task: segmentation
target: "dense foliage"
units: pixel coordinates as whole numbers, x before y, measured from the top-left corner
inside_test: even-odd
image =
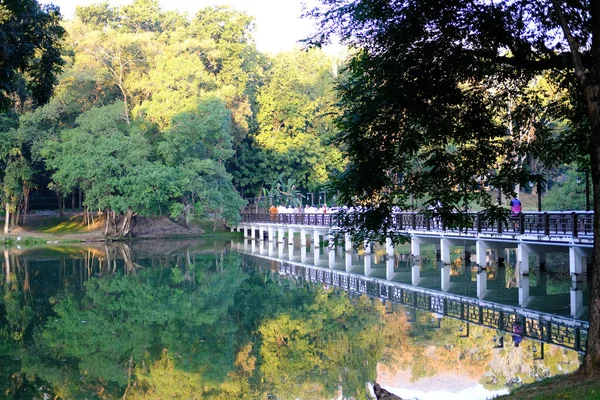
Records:
[[[196,218],[235,224],[244,203],[242,197],[260,196],[265,188],[271,190],[280,179],[293,181],[295,190],[319,189],[328,182],[331,171],[340,170],[344,162],[340,152],[331,142],[334,131],[333,81],[336,77],[337,63],[320,51],[296,51],[271,57],[257,51],[252,38],[254,22],[248,14],[225,7],[206,7],[190,19],[186,14],[162,11],[157,0],[136,0],[133,4],[120,7],[98,4],[76,8],[76,18],[59,26],[60,16],[52,6],[43,12],[35,1],[24,2],[21,9],[11,2],[2,9],[21,11],[21,25],[36,11],[47,17],[36,20],[45,36],[38,38],[48,51],[14,48],[24,53],[10,59],[21,64],[1,65],[31,83],[27,108],[13,79],[2,80],[4,97],[15,100],[0,121],[3,197],[6,219],[5,232],[27,211],[30,192],[52,190],[62,210],[65,196],[78,194],[86,210],[102,212],[107,236],[129,235],[135,215],[168,216],[187,225]],[[2,25],[12,37],[33,38],[11,26]],[[58,41],[65,30],[67,34],[62,55]],[[58,68],[64,65],[64,72],[56,79]],[[49,76],[35,75],[42,71]]]

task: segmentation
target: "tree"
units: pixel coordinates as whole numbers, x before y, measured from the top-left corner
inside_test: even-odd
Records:
[[[339,149],[329,142],[336,131],[332,120],[335,113],[333,85],[337,61],[320,51],[312,50],[308,52],[296,51],[277,55],[267,75],[266,84],[261,89],[257,98],[259,106],[257,117],[259,128],[255,137],[257,144],[263,148],[271,162],[271,176],[282,173],[298,182],[298,187],[313,190],[327,182],[331,171],[341,170],[343,164]],[[267,183],[270,177],[265,176]]]
[[[224,162],[233,155],[232,144],[232,122],[231,113],[217,96],[200,99],[195,111],[180,114],[173,118],[170,129],[163,134],[163,140],[158,143],[158,152],[163,158],[166,165],[177,169],[182,176],[181,185],[182,192],[181,203],[171,209],[173,218],[183,215],[186,224],[191,218],[191,211],[196,210],[201,216],[212,215],[216,227],[217,221],[223,219],[235,224],[239,218],[239,211],[244,203],[233,186],[231,175],[226,171]]]
[[[92,109],[81,115],[77,120],[77,128],[61,130],[60,137],[47,141],[42,152],[49,169],[54,171],[52,178],[55,186],[62,192],[68,192],[79,185],[86,193],[85,203],[88,208],[106,211],[105,226],[105,234],[109,235],[126,236],[130,233],[132,218],[135,214],[150,215],[158,215],[161,209],[169,210],[171,200],[179,195],[177,172],[159,163],[153,163],[149,156],[153,150],[137,125],[127,125],[122,101],[111,105]],[[117,226],[116,213],[123,216],[121,223]]]
[[[431,1],[321,0],[321,5],[308,13],[319,21],[320,31],[307,41],[318,45],[326,42],[332,33],[355,50],[348,64],[346,79],[339,86],[343,113],[338,121],[342,132],[340,139],[350,156],[350,165],[341,181],[342,198],[349,203],[355,196],[368,210],[362,226],[376,232],[389,228],[385,219],[393,205],[406,206],[410,194],[424,198],[430,205],[441,204],[439,213],[452,225],[460,225],[466,217],[459,212],[476,200],[496,216],[502,212],[492,201],[493,196],[481,188],[484,182],[511,194],[514,185],[528,180],[528,171],[514,162],[528,150],[553,152],[557,158],[569,152],[589,157],[593,185],[595,215],[600,215],[600,53],[600,1],[580,2],[539,1],[531,2],[496,2],[456,0],[442,3]],[[569,100],[544,118],[561,118],[567,122],[569,133],[559,140],[552,136],[540,137],[526,146],[511,140],[506,122],[498,118],[509,97],[522,99],[534,80],[542,74],[552,76],[553,84],[569,91]],[[600,252],[595,250],[591,270],[590,329],[586,355],[580,371],[583,375],[600,370]],[[600,250],[600,219],[596,218],[594,224],[594,249]]]
[[[0,110],[7,110],[12,103],[19,107],[22,111],[30,95],[34,105],[45,104],[50,97],[63,63],[61,56],[62,39],[65,33],[64,29],[60,25],[61,18],[57,8],[53,6],[46,6],[42,7],[34,0],[10,0],[0,3],[0,35],[1,39],[0,52]]]

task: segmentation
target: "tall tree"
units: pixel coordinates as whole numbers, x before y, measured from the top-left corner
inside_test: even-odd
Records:
[[[50,97],[63,63],[61,56],[62,39],[65,33],[64,29],[60,25],[61,18],[58,9],[54,6],[46,6],[42,7],[34,0],[7,0],[0,4],[0,78],[0,110],[6,110],[13,102],[23,110],[25,100],[31,99],[34,105],[46,103]]]
[[[557,108],[568,122],[570,140],[563,141],[572,150],[589,157],[594,193],[594,215],[600,215],[600,47],[600,0],[565,2],[554,0],[489,2],[458,0],[443,3],[426,0],[389,1],[379,0],[321,0],[320,5],[308,13],[320,22],[320,31],[308,41],[314,44],[324,44],[333,33],[356,50],[348,64],[348,78],[339,86],[344,110],[339,122],[342,132],[341,139],[350,157],[351,162],[342,184],[343,196],[349,202],[354,196],[370,207],[364,226],[374,232],[386,227],[385,217],[394,204],[406,205],[409,194],[423,197],[432,205],[441,204],[441,214],[452,224],[460,224],[462,217],[458,212],[475,199],[491,211],[500,211],[493,203],[491,194],[481,189],[481,183],[486,181],[510,194],[514,185],[529,179],[527,171],[514,162],[528,149],[511,139],[506,121],[496,118],[506,106],[508,95],[521,99],[538,76],[550,71],[555,84],[568,89],[571,95],[570,108]],[[590,330],[585,360],[580,370],[583,374],[592,374],[600,368],[600,218],[594,218],[594,255],[591,269]],[[538,145],[549,153],[562,145],[547,138],[538,137],[529,147]]]
[[[342,169],[342,158],[338,148],[330,143],[335,131],[333,120],[335,114],[333,84],[337,68],[337,61],[320,50],[312,50],[308,52],[296,51],[280,54],[275,57],[267,74],[265,85],[260,89],[257,99],[259,107],[257,118],[259,128],[255,137],[257,144],[263,148],[270,160],[270,176],[264,176],[265,181],[274,180],[279,173],[296,180],[301,188],[313,190],[328,181],[330,172]]]

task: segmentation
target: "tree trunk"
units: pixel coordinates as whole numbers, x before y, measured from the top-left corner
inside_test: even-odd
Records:
[[[590,375],[597,374],[600,369],[600,250],[600,217],[600,175],[600,104],[597,103],[595,111],[590,117],[592,127],[590,156],[593,196],[594,222],[594,248],[593,252],[592,263],[588,269],[588,274],[591,279],[589,314],[589,328],[588,339],[584,361],[580,368],[579,372],[585,375]],[[588,102],[588,111],[591,108]]]
[[[105,221],[105,230],[104,235],[105,237],[109,235],[109,233],[111,222],[110,216],[110,212],[109,210],[106,214]]]
[[[79,199],[78,206],[78,210],[81,211],[82,207],[82,205],[83,197],[81,188],[78,189]]]
[[[20,202],[16,209],[16,211],[13,216],[13,226],[18,226],[21,216],[21,202]]]
[[[26,185],[23,189],[23,213],[24,217],[26,216],[29,211],[29,202],[30,188],[27,186]]]
[[[75,211],[76,198],[75,197],[75,191],[72,192],[71,201],[71,210],[74,211]]]
[[[10,207],[9,203],[5,203],[5,217],[4,234],[8,234],[9,232],[10,213]]]
[[[119,231],[119,235],[123,237],[128,236],[130,235],[133,223],[132,219],[137,214],[130,210],[128,210],[124,217]]]
[[[61,195],[59,191],[57,190],[56,192],[58,205],[59,213],[59,214],[62,218],[63,214],[63,200]]]

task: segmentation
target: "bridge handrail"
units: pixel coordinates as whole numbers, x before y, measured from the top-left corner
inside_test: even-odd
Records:
[[[471,225],[461,229],[448,229],[437,217],[427,217],[424,213],[410,212],[403,212],[391,214],[393,228],[399,231],[442,231],[472,233],[504,233],[524,235],[528,234],[550,236],[593,237],[593,227],[594,213],[585,211],[553,211],[551,212],[523,212],[504,221],[487,218],[486,214],[482,212],[476,212],[468,213],[472,221]],[[334,228],[340,226],[339,221],[341,216],[337,214],[284,213],[280,214],[258,213],[242,213],[242,219],[243,223],[266,223]]]

